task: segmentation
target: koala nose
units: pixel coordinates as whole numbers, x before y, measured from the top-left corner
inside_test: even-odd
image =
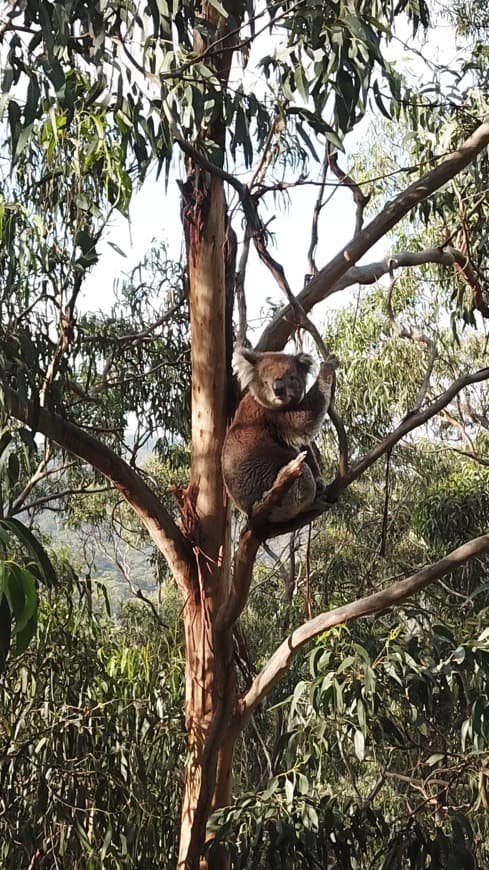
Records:
[[[281,379],[276,379],[273,383],[273,390],[275,395],[280,398],[286,394],[286,387],[285,382]]]

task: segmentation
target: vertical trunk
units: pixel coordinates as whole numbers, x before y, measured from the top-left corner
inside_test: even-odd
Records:
[[[229,866],[226,856],[217,852],[208,860],[202,856],[208,818],[214,810],[231,803],[232,766],[235,737],[232,725],[235,710],[236,686],[234,667],[229,655],[232,646],[224,641],[215,645],[205,609],[198,604],[187,606],[186,628],[186,722],[189,755],[185,775],[185,784],[183,797],[179,865],[182,870],[204,869],[223,870]]]
[[[190,536],[196,557],[195,568],[186,585],[189,591],[184,610],[186,652],[186,721],[189,749],[183,800],[179,868],[187,870],[208,867],[218,870],[227,866],[226,857],[218,853],[208,860],[201,858],[209,815],[213,810],[230,803],[232,759],[236,736],[232,727],[237,693],[233,657],[232,629],[216,631],[216,616],[229,595],[230,525],[221,471],[221,452],[227,424],[229,333],[229,306],[226,293],[227,211],[222,179],[205,172],[189,160],[184,217],[187,249],[191,330],[192,396],[192,454],[190,488],[192,527]],[[228,80],[236,34],[226,38],[227,22],[211,4],[204,2],[201,8],[201,17],[210,23],[210,31],[220,48],[213,58],[215,69],[224,86]],[[201,136],[225,148],[225,127],[221,118],[216,118],[209,129],[202,131]],[[196,30],[194,41],[197,54],[206,48],[205,38]]]
[[[216,635],[215,618],[229,591],[230,527],[222,478],[220,458],[227,420],[226,273],[226,208],[222,180],[209,179],[195,167],[190,167],[187,189],[190,193],[185,210],[188,256],[191,327],[192,393],[192,457],[189,496],[192,501],[192,537],[197,566],[186,584],[190,591],[184,610],[186,653],[186,720],[189,753],[183,799],[179,867],[186,870],[207,866],[207,861],[200,858],[206,835],[206,823],[213,809],[228,804],[231,798],[231,771],[234,742],[231,725],[235,709],[236,685],[232,653],[232,632],[228,630]],[[209,864],[214,868],[226,867],[225,856],[216,855]]]

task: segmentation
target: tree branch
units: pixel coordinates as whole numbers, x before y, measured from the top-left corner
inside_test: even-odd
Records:
[[[489,121],[484,121],[459,149],[448,156],[436,167],[411,184],[395,198],[386,204],[382,211],[339,252],[309,283],[297,297],[304,310],[309,311],[318,302],[326,298],[338,289],[336,285],[364,254],[418,204],[426,199],[453,177],[464,169],[489,143]],[[257,350],[281,350],[295,327],[291,305],[279,312],[270,325],[265,329],[257,346]]]
[[[254,709],[268,694],[273,686],[289,668],[292,660],[299,650],[312,639],[340,624],[345,624],[362,617],[374,614],[401,603],[440,578],[478,556],[484,554],[489,554],[489,535],[484,535],[468,542],[450,553],[442,559],[416,572],[408,578],[394,583],[388,588],[322,614],[306,622],[292,633],[277,649],[239,702],[239,710],[241,718],[241,729],[246,725]]]
[[[192,558],[191,549],[186,539],[157,497],[135,471],[119,456],[110,448],[72,423],[53,413],[41,408],[34,410],[32,406],[22,401],[18,394],[8,388],[4,388],[4,393],[6,405],[11,415],[28,426],[35,426],[37,430],[60,446],[89,464],[109,480],[134,510],[147,529],[155,544],[165,557],[178,583],[183,584],[183,578],[187,577]]]
[[[329,165],[333,174],[337,177],[341,184],[351,189],[353,199],[356,205],[355,234],[360,233],[363,223],[363,213],[370,199],[370,195],[365,195],[358,184],[353,179],[353,178],[342,170],[338,164],[338,155],[328,142],[329,146]]]
[[[446,407],[453,398],[466,386],[489,379],[489,366],[472,374],[462,376],[452,383],[448,389],[440,395],[437,399],[421,410],[407,415],[396,429],[395,429],[366,454],[362,459],[355,464],[344,474],[339,474],[336,479],[326,490],[325,497],[332,501],[336,501],[340,493],[363,474],[378,458],[390,450],[406,435],[414,429],[422,425]]]

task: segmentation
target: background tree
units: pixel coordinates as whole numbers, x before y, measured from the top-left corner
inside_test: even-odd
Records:
[[[459,80],[456,103],[440,98],[436,81],[419,99],[384,56],[397,17],[404,14],[415,28],[429,25],[424,4],[342,4],[280,3],[262,8],[236,3],[133,4],[28,2],[10,7],[1,26],[7,61],[2,84],[13,174],[2,208],[2,381],[5,414],[44,436],[44,455],[26,487],[28,491],[75,455],[86,466],[105,478],[136,514],[161,553],[182,594],[186,657],[185,702],[188,757],[183,795],[179,866],[199,866],[211,811],[231,804],[231,775],[235,741],[301,646],[328,628],[396,603],[489,549],[488,535],[477,536],[437,562],[367,599],[346,604],[310,620],[294,631],[242,693],[239,689],[233,656],[233,631],[247,601],[255,558],[261,541],[288,530],[268,524],[266,506],[242,534],[232,560],[229,510],[221,479],[220,451],[234,400],[229,368],[234,291],[240,303],[239,340],[246,340],[244,277],[251,242],[289,301],[274,317],[259,339],[258,348],[281,348],[297,328],[307,328],[324,351],[319,333],[306,315],[318,302],[356,283],[367,284],[402,268],[436,264],[445,268],[465,320],[487,314],[480,248],[471,238],[485,176],[489,125],[484,121],[484,92],[471,81],[467,95]],[[127,333],[121,317],[75,320],[84,277],[97,258],[97,246],[112,209],[127,211],[134,183],[143,179],[152,161],[169,174],[174,147],[183,154],[182,207],[187,259],[184,276],[163,269],[156,315],[146,324],[155,296],[139,285],[127,300],[135,328]],[[263,205],[273,197],[309,180],[309,164],[324,152],[316,214],[322,211],[325,178],[350,188],[357,208],[354,238],[325,267],[317,270],[314,222],[308,265],[312,277],[298,295],[293,294],[282,266],[270,254]],[[341,459],[328,491],[332,503],[407,436],[448,408],[466,388],[486,381],[488,368],[443,369],[434,340],[397,323],[395,288],[390,288],[386,303],[391,330],[425,345],[427,357],[413,402],[391,409],[390,421],[377,414],[369,439],[350,450],[341,418],[333,411]],[[408,120],[416,131],[414,180],[385,204],[382,187],[369,200],[365,188],[341,167],[341,141],[362,119],[372,98],[379,112]],[[179,315],[187,301],[190,327],[191,423],[190,482],[177,493],[180,518],[137,466],[137,451],[125,444],[128,412],[156,415],[145,429],[184,436],[185,377],[162,384],[158,374],[166,363],[171,370],[188,339]],[[426,244],[394,251],[382,262],[355,264],[408,214],[427,223]],[[266,88],[256,90],[247,62],[249,50],[263,78]],[[224,867],[228,858],[218,845],[204,861]],[[277,50],[259,43],[267,30]],[[363,227],[367,205],[376,215]],[[236,236],[242,245],[236,270]],[[166,410],[178,408],[172,424]]]

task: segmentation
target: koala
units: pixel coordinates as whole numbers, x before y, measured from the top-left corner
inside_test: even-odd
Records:
[[[222,467],[225,486],[233,501],[241,511],[249,515],[254,504],[259,501],[272,486],[279,471],[309,445],[318,434],[330,404],[335,370],[338,364],[337,358],[331,354],[320,366],[318,378],[306,393],[306,380],[314,361],[309,355],[302,353],[293,355],[277,352],[260,353],[239,347],[233,355],[233,369],[243,390],[247,390],[239,405],[224,442],[222,456]],[[284,496],[281,503],[271,509],[270,518],[273,522],[282,522],[293,519],[299,514],[320,506],[320,495],[324,488],[318,463],[310,447],[302,471]]]

